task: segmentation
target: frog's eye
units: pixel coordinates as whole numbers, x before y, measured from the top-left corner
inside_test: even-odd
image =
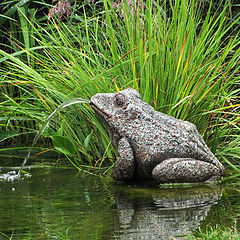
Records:
[[[114,103],[115,105],[119,107],[123,106],[125,102],[125,98],[124,95],[120,94],[118,94],[115,96]]]

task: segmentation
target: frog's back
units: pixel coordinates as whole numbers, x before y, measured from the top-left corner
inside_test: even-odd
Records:
[[[212,163],[217,166],[218,161],[209,149],[202,138],[197,129],[195,125],[187,121],[180,120],[160,112],[154,111],[153,108],[148,108],[146,112],[146,108],[143,115],[142,113],[141,119],[130,127],[127,129],[131,129],[128,134],[131,141],[136,154],[138,159],[142,159],[146,155],[152,155],[152,163],[153,165],[164,160],[172,158],[185,158],[190,157],[195,159],[204,161]]]

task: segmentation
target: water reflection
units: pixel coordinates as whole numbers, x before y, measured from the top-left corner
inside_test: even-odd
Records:
[[[0,182],[0,235],[0,239],[8,239],[1,235],[2,232],[10,238],[12,234],[14,239],[26,240],[29,239],[33,240],[66,239],[107,239],[106,236],[112,236],[111,220],[114,210],[110,208],[111,204],[108,189],[103,186],[102,182],[90,176],[81,174],[76,174],[76,170],[72,169],[67,170],[61,169],[32,169],[32,178],[11,182]]]
[[[207,216],[206,224],[213,222],[226,223],[226,212],[229,208],[230,202],[223,203],[228,207],[224,208],[216,203],[222,194],[222,188],[218,186],[202,186],[187,188],[170,189],[148,188],[129,186],[119,186],[89,175],[79,174],[73,169],[51,169],[30,169],[32,177],[21,181],[13,182],[0,182],[0,240],[2,232],[10,237],[13,233],[13,239],[47,240],[52,239],[87,239],[102,240],[117,239],[121,240],[128,239],[162,239],[166,240],[173,236],[178,240],[177,236],[182,236],[197,228],[203,219]],[[234,200],[239,199],[238,195]],[[231,208],[236,209],[236,205]]]
[[[184,236],[197,228],[207,215],[212,205],[217,203],[222,194],[222,190],[221,186],[198,186],[194,187],[169,189],[150,189],[150,190],[138,188],[133,189],[133,193],[129,194],[129,189],[122,187],[120,187],[119,191],[115,193],[116,203],[118,211],[118,215],[116,221],[116,227],[114,239],[119,239],[123,240],[128,239],[174,239],[185,239]]]

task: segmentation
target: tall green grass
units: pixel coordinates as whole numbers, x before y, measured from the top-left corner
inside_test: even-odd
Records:
[[[235,226],[231,228],[224,228],[217,225],[216,227],[212,227],[208,226],[205,231],[198,229],[195,234],[188,235],[186,239],[193,240],[216,240],[214,239],[223,240],[238,240],[240,237],[240,235],[236,226]]]
[[[104,0],[105,11],[90,18],[85,14],[78,23],[70,25],[53,18],[47,27],[43,27],[25,18],[34,31],[35,46],[31,48],[22,48],[12,54],[0,50],[2,100],[0,104],[1,120],[2,129],[9,132],[9,137],[3,138],[3,144],[10,139],[13,143],[14,136],[21,134],[30,135],[37,130],[50,113],[61,103],[71,98],[80,97],[88,99],[97,92],[114,92],[127,87],[134,87],[140,92],[144,100],[153,106],[157,111],[161,111],[177,118],[190,121],[195,124],[214,153],[224,162],[239,171],[237,166],[240,158],[239,115],[239,80],[240,62],[239,34],[231,32],[239,19],[232,22],[227,22],[227,1],[223,10],[220,14],[214,15],[211,10],[211,4],[206,14],[202,13],[202,7],[200,1],[177,0],[170,3],[170,9],[165,2],[147,0],[145,9],[136,5],[133,14],[127,3],[123,4],[124,19],[120,18],[121,12],[114,9],[108,0]],[[113,159],[116,153],[111,144],[107,133],[104,127],[98,120],[88,105],[75,105],[63,110],[52,122],[49,130],[45,133],[45,137],[61,135],[74,146],[76,153],[68,156],[74,164],[80,166],[86,159],[90,165],[100,166],[105,158]],[[28,62],[18,57],[23,55],[27,56]]]

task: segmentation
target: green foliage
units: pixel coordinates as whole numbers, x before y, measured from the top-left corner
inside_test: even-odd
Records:
[[[77,153],[76,152],[75,148],[73,144],[68,138],[64,136],[54,135],[52,137],[51,135],[52,143],[53,145],[58,152],[68,155],[73,156]]]
[[[47,8],[43,4],[31,3],[34,1],[28,0],[13,0],[9,1],[1,1],[0,6],[2,13],[0,16],[0,30],[1,36],[0,35],[1,45],[0,47],[6,51],[14,53],[19,51],[20,49],[27,52],[29,48],[35,46],[35,40],[34,36],[35,34],[33,25],[42,23],[42,22],[46,21],[46,16],[43,15],[43,13]],[[28,64],[30,60],[30,56],[26,55],[27,58]],[[30,20],[32,24],[28,21]]]
[[[0,231],[0,235],[3,237],[5,238],[3,239],[8,239],[9,240],[13,239],[13,234],[10,236],[12,237],[10,237],[5,234],[1,232]]]
[[[232,22],[227,21],[227,1],[222,11],[217,15],[212,14],[210,5],[206,14],[202,13],[202,4],[198,1],[178,0],[171,2],[169,6],[164,2],[147,1],[145,9],[135,5],[134,12],[125,1],[121,10],[114,10],[109,0],[104,0],[105,11],[90,17],[83,11],[81,18],[71,15],[75,22],[61,22],[54,17],[43,27],[37,22],[24,15],[21,24],[33,30],[35,45],[28,45],[23,36],[25,47],[12,53],[0,50],[2,98],[0,105],[4,131],[17,131],[27,134],[36,131],[40,125],[57,106],[66,100],[77,97],[88,99],[97,92],[114,92],[127,87],[133,87],[139,90],[144,100],[158,110],[183,120],[188,120],[195,124],[214,153],[221,159],[228,163],[234,159],[233,166],[238,169],[236,165],[240,159],[239,114],[239,83],[240,59],[239,36],[237,32],[232,32],[240,18]],[[114,159],[115,151],[110,143],[107,132],[88,105],[75,105],[63,110],[50,124],[54,137],[59,128],[63,129],[61,134],[71,142],[71,149],[75,148],[76,154],[68,149],[68,154],[74,155],[75,163],[86,158],[91,165],[95,165],[95,160],[103,158]],[[119,16],[124,13],[124,20]]]
[[[215,228],[211,227],[207,227],[206,231],[199,229],[198,230],[196,234],[190,236],[189,235],[187,239],[192,240],[217,240],[215,239],[222,240],[236,240],[240,239],[240,235],[236,227],[232,228],[224,228],[217,225]]]

